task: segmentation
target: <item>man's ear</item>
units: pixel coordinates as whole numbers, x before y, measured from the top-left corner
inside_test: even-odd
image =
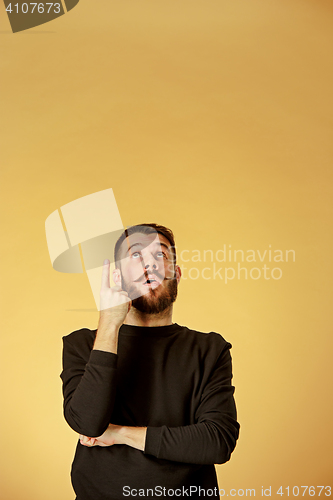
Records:
[[[113,271],[113,280],[116,285],[121,286],[121,274],[120,269],[116,268]]]
[[[181,269],[178,264],[177,266],[176,264],[175,269],[175,276],[177,280],[177,282],[178,284],[181,278]]]

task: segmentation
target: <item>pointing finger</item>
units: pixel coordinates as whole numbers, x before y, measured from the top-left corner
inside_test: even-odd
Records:
[[[110,261],[107,259],[105,259],[103,265],[102,276],[102,280],[101,287],[104,288],[110,288]]]

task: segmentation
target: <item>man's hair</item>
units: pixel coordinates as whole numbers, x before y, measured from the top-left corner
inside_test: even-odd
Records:
[[[137,233],[150,234],[156,233],[163,235],[169,242],[171,244],[173,256],[172,259],[173,263],[176,264],[176,252],[174,236],[172,230],[164,226],[153,223],[146,223],[127,227],[118,239],[115,245],[114,252],[114,260],[116,268],[120,268],[119,264],[120,264],[118,257],[120,246],[127,236]]]

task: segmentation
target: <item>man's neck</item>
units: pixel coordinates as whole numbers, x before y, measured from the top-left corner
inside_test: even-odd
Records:
[[[124,321],[124,325],[141,326],[147,327],[164,326],[173,325],[172,318],[173,306],[171,303],[170,307],[160,313],[156,314],[149,314],[143,313],[132,306]]]

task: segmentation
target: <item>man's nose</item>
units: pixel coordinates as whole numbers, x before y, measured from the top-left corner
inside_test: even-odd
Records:
[[[157,262],[153,255],[151,254],[149,255],[148,255],[143,258],[144,270],[157,270],[158,267]]]
[[[155,262],[151,262],[149,263],[145,263],[144,268],[144,269],[148,271],[149,270],[157,270],[157,266]]]

